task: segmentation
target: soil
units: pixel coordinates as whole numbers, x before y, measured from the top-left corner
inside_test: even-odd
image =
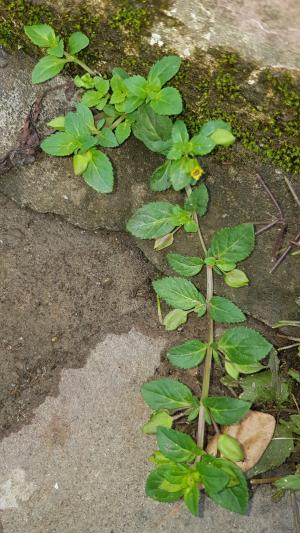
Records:
[[[154,274],[154,269],[143,257],[140,251],[131,246],[126,235],[101,231],[89,232],[76,228],[51,215],[39,215],[19,207],[1,194],[0,199],[0,245],[2,253],[0,268],[0,311],[2,319],[1,332],[0,414],[1,436],[6,436],[12,431],[16,431],[31,419],[34,410],[47,396],[56,394],[60,371],[64,367],[80,367],[84,365],[86,356],[93,346],[109,332],[127,332],[135,325],[142,331],[151,331],[152,336],[158,335],[155,317],[155,310],[150,293],[150,279]]]
[[[4,196],[0,194],[0,242],[2,253],[0,268],[0,302],[2,321],[0,393],[0,410],[1,438],[18,429],[30,421],[36,407],[42,403],[47,396],[57,394],[61,368],[82,367],[90,350],[107,334],[127,332],[135,325],[140,331],[153,337],[166,337],[169,346],[195,336],[205,337],[206,323],[191,317],[185,327],[173,333],[165,333],[163,327],[158,325],[151,282],[158,272],[137,247],[132,239],[122,232],[88,231],[72,226],[57,216],[38,214],[28,209],[21,208]],[[169,376],[179,379],[188,385],[198,395],[200,391],[196,369],[181,371],[169,365],[164,352],[160,366],[156,372],[156,376]],[[248,324],[256,328],[276,345],[283,343],[276,332],[261,322],[250,317]],[[216,369],[211,387],[213,394],[228,394],[228,390],[218,382],[221,375]],[[289,353],[289,367],[300,370],[299,356]],[[289,460],[289,468],[293,470],[299,456],[298,450]],[[299,402],[300,386],[296,384],[294,393]],[[288,412],[282,409],[277,415],[286,419]],[[282,352],[283,368],[287,366],[285,362],[287,353]],[[195,429],[191,425],[187,430],[193,434]]]

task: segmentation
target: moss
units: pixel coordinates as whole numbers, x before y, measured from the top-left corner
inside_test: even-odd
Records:
[[[183,94],[185,102],[183,117],[187,122],[192,132],[196,132],[204,121],[213,118],[223,118],[232,124],[235,135],[249,152],[262,155],[284,169],[291,172],[300,172],[300,152],[298,139],[300,110],[300,97],[298,83],[287,73],[264,68],[253,85],[249,85],[249,76],[257,69],[256,65],[244,60],[235,52],[222,49],[213,49],[208,52],[197,51],[192,58],[184,60],[180,71],[171,83],[179,88]],[[114,66],[123,66],[131,73],[146,73],[150,65],[162,55],[170,52],[155,46],[149,46],[144,37],[155,19],[164,20],[170,28],[170,18],[165,15],[162,9],[168,7],[168,1],[159,0],[108,0],[105,15],[92,12],[86,7],[81,6],[69,8],[58,14],[50,5],[37,5],[34,1],[22,0],[0,0],[0,42],[11,48],[22,47],[25,51],[35,55],[39,54],[38,49],[29,43],[23,31],[23,25],[43,22],[51,24],[57,32],[65,37],[75,30],[82,30],[90,37],[91,45],[81,53],[83,59],[107,75]],[[235,147],[224,152],[220,151],[215,155],[221,160],[228,160],[234,157]],[[76,71],[71,67],[70,72]]]
[[[300,151],[298,139],[300,121],[299,108],[299,91],[296,81],[286,73],[268,70],[264,70],[254,86],[248,84],[249,76],[258,67],[254,64],[244,61],[236,54],[226,53],[222,50],[210,50],[210,60],[201,52],[194,58],[185,62],[185,84],[178,83],[177,87],[182,90],[185,98],[186,108],[183,115],[192,131],[196,132],[203,122],[211,118],[221,118],[231,123],[236,136],[246,149],[256,154],[262,155],[285,170],[291,172],[300,172]],[[224,155],[225,159],[232,158],[231,154]],[[216,157],[222,159],[222,153]],[[236,151],[233,146],[230,152]]]
[[[115,29],[119,29],[127,32],[131,35],[135,35],[140,33],[143,29],[149,25],[151,19],[149,9],[142,7],[138,8],[132,7],[128,1],[125,1],[122,6],[111,18],[109,22],[111,28]]]

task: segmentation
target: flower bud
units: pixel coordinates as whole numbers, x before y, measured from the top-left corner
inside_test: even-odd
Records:
[[[237,439],[226,434],[221,434],[218,439],[218,449],[223,456],[233,462],[243,461],[244,457],[244,453],[242,448]]]

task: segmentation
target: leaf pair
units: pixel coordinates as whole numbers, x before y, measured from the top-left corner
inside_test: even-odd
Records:
[[[111,103],[115,104],[117,110],[121,112],[130,113],[134,111],[145,103],[149,104],[152,110],[159,115],[170,115],[182,113],[182,100],[179,91],[172,87],[161,88],[162,86],[174,76],[178,72],[181,61],[178,56],[166,56],[153,65],[150,70],[147,79],[139,75],[129,76],[125,76],[118,72],[114,74],[112,81],[113,94],[111,99]]]
[[[190,389],[185,385],[175,380],[167,378],[163,378],[144,384],[141,388],[141,393],[144,400],[150,408],[155,411],[160,410],[166,410],[170,411],[181,410],[187,410],[188,414],[198,408],[199,402]],[[209,397],[202,401],[210,418],[219,424],[232,424],[239,421],[250,409],[251,403],[244,400],[226,397]],[[193,345],[183,347],[194,357],[197,352],[204,352],[204,345],[198,345]],[[176,352],[172,351],[172,355],[177,356]]]
[[[60,73],[64,67],[66,63],[75,61],[74,55],[81,51],[83,49],[88,46],[89,40],[87,36],[81,32],[76,32],[71,35],[68,41],[68,52],[65,53],[64,46],[64,42],[60,37],[56,36],[52,27],[46,24],[38,24],[40,25],[25,26],[24,31],[31,41],[36,45],[47,50],[47,55],[40,60],[35,66],[32,73],[32,82],[35,84],[44,82],[54,77]]]
[[[204,297],[198,290],[193,283],[183,278],[177,277],[165,277],[153,282],[154,289],[157,295],[173,308],[185,311],[194,311],[200,318],[205,314],[208,303],[210,308],[211,315],[214,320],[219,322],[228,323],[240,322],[245,320],[245,316],[239,308],[232,302],[226,298],[217,296],[213,296],[207,303]]]

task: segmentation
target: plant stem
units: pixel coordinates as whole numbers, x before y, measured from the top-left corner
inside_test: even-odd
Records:
[[[116,128],[126,117],[126,114],[123,114],[115,120],[110,127],[112,130]]]
[[[193,216],[193,217],[198,227],[197,231],[200,242],[201,245],[205,256],[206,254],[207,256],[207,250],[203,236],[201,230],[199,223],[197,214],[195,212]],[[189,184],[185,189],[188,197],[191,195],[192,191],[191,187]]]
[[[300,346],[300,343],[298,342],[293,344],[292,344],[282,347],[281,347],[277,349],[278,353],[280,351],[291,349],[294,348],[298,346]]]
[[[212,344],[214,340],[214,323],[211,316],[210,301],[213,296],[214,285],[213,276],[213,267],[206,265],[207,281],[206,300],[207,306],[208,330],[208,346],[205,359],[202,386],[201,401],[207,397],[209,392],[213,350],[212,348]],[[197,441],[199,447],[203,448],[204,444],[205,428],[205,410],[203,405],[201,403],[199,411]],[[198,226],[198,235],[205,257],[207,254],[207,248],[201,231],[197,214],[194,214],[194,219]],[[191,186],[186,186],[186,193],[189,197],[192,191]]]
[[[91,69],[82,61],[76,57],[66,52],[64,54],[66,58],[69,62],[72,62],[78,65],[91,75],[93,75],[92,76],[97,74],[97,72]]]
[[[209,390],[211,372],[212,358],[213,349],[211,345],[214,339],[214,324],[213,320],[211,316],[210,307],[210,301],[213,295],[213,271],[211,266],[207,266],[207,291],[206,295],[207,305],[208,327],[208,345],[205,360],[202,387],[201,402],[208,396]],[[199,448],[203,448],[204,443],[205,421],[205,410],[203,405],[201,403],[200,407],[198,421],[198,431],[197,440]]]
[[[161,324],[163,324],[163,319],[161,310],[161,306],[160,299],[158,295],[156,295],[157,309],[158,317],[160,325]]]

